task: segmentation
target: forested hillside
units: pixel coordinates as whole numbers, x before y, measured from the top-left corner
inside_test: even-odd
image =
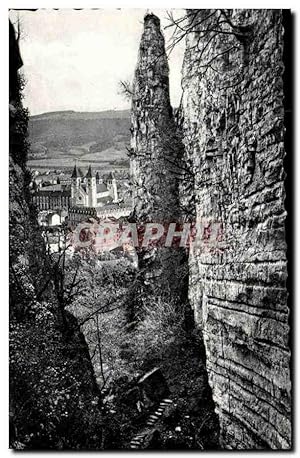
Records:
[[[61,166],[68,164],[72,165],[75,158],[81,161],[98,162],[112,162],[116,160],[127,160],[126,150],[129,140],[130,116],[129,111],[115,111],[111,110],[100,112],[83,112],[67,111],[48,113],[29,117],[29,135],[31,146],[29,156],[29,165],[35,166],[42,165],[51,165],[55,164]]]

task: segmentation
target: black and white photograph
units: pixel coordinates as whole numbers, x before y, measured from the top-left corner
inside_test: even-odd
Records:
[[[294,337],[296,333],[293,289],[294,237],[294,38],[295,14],[292,9],[264,8],[210,8],[208,2],[198,2],[199,8],[155,8],[150,2],[138,8],[121,7],[73,8],[30,7],[7,9],[9,57],[9,237],[9,333],[9,402],[5,413],[10,429],[5,448],[20,451],[68,451],[161,452],[290,451],[294,449]]]

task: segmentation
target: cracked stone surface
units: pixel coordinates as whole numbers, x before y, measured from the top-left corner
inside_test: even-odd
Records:
[[[144,20],[144,29],[141,39],[138,60],[134,78],[131,118],[131,173],[134,207],[134,220],[139,223],[166,223],[179,221],[180,214],[178,178],[174,172],[174,164],[179,158],[183,148],[175,123],[169,95],[169,70],[163,34],[161,33],[159,17],[149,13]],[[143,250],[139,253],[139,265],[143,274],[143,297],[169,294],[170,290],[175,296],[179,296],[183,290],[182,272],[179,267],[186,254],[180,249],[151,247]]]
[[[283,36],[282,14],[280,10],[232,10],[231,22],[249,31],[249,39],[238,38],[227,23],[224,27],[225,34],[202,33],[200,42],[196,47],[199,30],[212,29],[215,14],[208,17],[214,10],[202,10],[198,13],[203,21],[197,32],[188,35],[183,70],[183,100],[181,112],[186,159],[193,162],[195,177],[194,191],[197,220],[206,219],[222,223],[224,245],[219,249],[193,251],[190,257],[190,277],[189,294],[197,322],[204,332],[209,380],[220,421],[222,446],[230,449],[261,448],[288,449],[291,445],[291,397],[289,333],[286,283],[287,271],[285,233],[284,147]]]

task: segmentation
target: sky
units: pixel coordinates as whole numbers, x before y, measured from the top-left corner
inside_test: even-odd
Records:
[[[162,28],[168,24],[166,10],[124,9],[73,10],[69,9],[54,10],[50,9],[40,9],[34,12],[26,11],[10,11],[10,17],[14,24],[18,15],[21,23],[22,37],[20,44],[21,54],[24,62],[23,71],[27,82],[24,94],[24,105],[28,107],[31,115],[52,111],[68,110],[83,111],[99,111],[111,109],[129,109],[131,104],[120,94],[119,80],[132,80],[137,60],[138,49],[143,27],[143,17],[147,11],[156,14],[161,20],[161,26],[167,42],[171,35],[171,30]],[[181,69],[185,43],[179,43],[170,56],[170,88],[171,102],[174,107],[178,106],[181,94]],[[183,10],[173,10],[176,17],[184,14]]]

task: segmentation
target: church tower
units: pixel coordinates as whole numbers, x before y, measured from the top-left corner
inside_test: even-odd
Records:
[[[71,177],[71,205],[74,206],[75,206],[77,202],[77,198],[79,190],[79,187],[81,182],[81,178],[79,173],[77,169],[77,165],[75,164]]]
[[[91,166],[90,164],[86,177],[86,186],[88,197],[88,206],[91,207],[96,207],[97,203],[97,198],[96,179],[94,175],[93,177]]]
[[[111,172],[107,180],[107,185],[109,189],[111,197],[113,198],[113,202],[117,202],[118,200],[118,193],[116,180],[113,172]]]

